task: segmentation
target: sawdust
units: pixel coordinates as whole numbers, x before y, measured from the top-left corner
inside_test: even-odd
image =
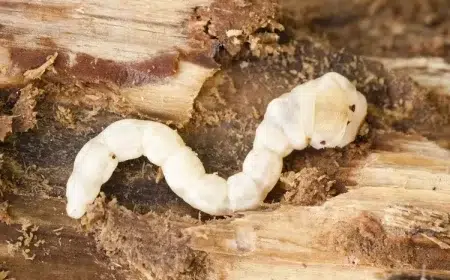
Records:
[[[10,156],[4,156],[2,166],[0,170],[0,191],[8,193],[11,193],[27,195],[32,194],[36,195],[38,194],[45,196],[53,190],[48,179],[45,178],[41,173],[37,165],[25,166]]]
[[[37,103],[37,97],[43,94],[43,90],[37,88],[31,84],[29,84],[20,90],[20,96],[13,108],[12,112],[15,117],[13,123],[13,127],[14,131],[21,132],[25,132],[30,129],[34,128],[37,123],[37,119],[36,118],[37,112],[33,111]]]
[[[12,133],[12,122],[13,118],[14,117],[10,116],[2,115],[4,116],[0,116],[0,141],[2,141],[3,142],[7,136],[11,133]]]
[[[323,204],[327,199],[333,196],[336,192],[333,188],[335,181],[333,180],[329,180],[328,176],[322,173],[316,168],[304,168],[296,173],[292,171],[289,171],[282,174],[280,178],[280,188],[286,191],[283,196],[282,202],[295,205],[310,206],[315,206]]]
[[[9,113],[0,115],[0,141],[4,141],[6,137],[15,132],[25,132],[35,127],[37,122],[36,118],[37,112],[34,111],[39,96],[43,94],[43,91],[31,84],[29,84],[18,91],[18,94],[11,94],[7,97],[8,101],[4,103],[13,103],[13,106]],[[10,111],[4,108],[0,108],[4,111]],[[6,107],[2,103],[0,107]]]
[[[440,249],[436,244],[431,244],[419,239],[415,236],[406,236],[402,238],[397,235],[391,236],[389,232],[384,228],[380,220],[374,215],[367,212],[363,212],[357,217],[351,220],[336,225],[334,230],[327,235],[323,237],[328,246],[339,253],[345,255],[354,260],[358,259],[361,263],[365,263],[379,267],[403,269],[421,269],[425,267],[428,269],[446,269],[450,265],[449,260],[450,253]]]
[[[56,112],[56,116],[55,117],[57,121],[71,129],[76,129],[75,118],[73,114],[69,108],[66,108],[62,106],[57,106]]]
[[[107,204],[102,194],[90,208],[82,223],[87,231],[93,233],[98,244],[110,257],[121,265],[128,266],[137,270],[148,279],[205,279],[209,268],[209,264],[206,253],[196,252],[187,246],[189,238],[182,233],[182,229],[197,224],[198,221],[188,218],[183,218],[170,214],[160,215],[150,212],[144,215],[138,215],[118,205],[115,199]]]
[[[292,32],[302,33],[310,36],[323,38],[336,48],[344,48],[355,54],[363,55],[393,57],[432,56],[438,56],[450,59],[448,39],[450,27],[450,3],[445,0],[413,0],[409,1],[365,0],[343,0],[339,1],[329,0],[318,1],[308,0],[300,2],[293,0],[281,0],[284,19],[280,22],[293,28]]]
[[[2,222],[10,226],[12,219],[8,212],[9,205],[8,201],[3,201],[5,202],[0,203],[0,222]]]
[[[136,112],[133,105],[123,96],[119,92],[118,88],[106,85],[97,85],[93,88],[90,84],[59,82],[47,81],[40,85],[46,93],[46,101],[56,104],[57,108],[55,115],[55,119],[64,125],[70,128],[82,131],[86,131],[90,122],[95,121],[95,117],[99,115],[100,112],[105,111],[111,112],[117,114],[122,117],[137,117],[152,118],[141,112]],[[81,112],[79,112],[81,108],[85,109]],[[77,111],[76,115],[73,111]]]
[[[256,33],[261,29],[268,28],[279,28],[280,24],[275,19],[277,11],[277,1],[269,0],[241,1],[227,0],[215,1],[209,6],[204,7],[200,6],[195,9],[189,27],[189,32],[191,36],[202,40],[204,44],[216,44],[221,46],[221,53],[226,52],[227,60],[237,56],[250,40],[249,37]],[[225,61],[217,54],[215,59],[222,63]]]
[[[25,220],[20,229],[16,230],[23,235],[17,237],[16,242],[7,240],[7,248],[9,255],[13,256],[20,251],[22,256],[26,260],[32,261],[36,258],[36,254],[31,251],[33,244],[36,248],[45,243],[45,240],[38,239],[37,234],[39,227],[37,226],[33,226],[29,221]]]
[[[0,280],[3,280],[8,279],[8,276],[10,272],[5,270],[1,270],[0,273]]]
[[[58,55],[59,54],[55,52],[54,54],[47,57],[45,62],[40,66],[34,69],[27,70],[23,75],[24,77],[24,82],[27,83],[31,81],[36,79],[40,79],[41,77],[47,69],[51,68],[54,62]]]

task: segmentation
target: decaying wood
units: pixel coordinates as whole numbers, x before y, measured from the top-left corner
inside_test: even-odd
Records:
[[[11,195],[4,197],[9,205],[1,214],[3,222],[0,222],[0,258],[2,268],[10,272],[10,277],[17,279],[101,279],[106,275],[116,280],[126,279],[124,273],[116,270],[120,268],[116,266],[101,252],[97,250],[94,241],[88,236],[81,233],[79,224],[75,221],[67,218],[64,212],[64,203],[61,199],[53,198],[30,198]],[[9,218],[9,222],[5,224],[5,217]]]
[[[450,152],[425,141],[414,141],[404,138],[398,138],[391,142],[392,137],[384,137],[383,142],[399,148],[399,151],[386,150],[372,153],[362,164],[362,168],[354,168],[358,175],[357,184],[347,193],[339,195],[318,207],[302,207],[284,206],[271,210],[243,213],[241,217],[186,229],[192,237],[191,244],[192,248],[210,253],[211,258],[217,261],[217,267],[223,267],[221,279],[292,279],[331,279],[379,279],[380,275],[387,277],[398,274],[436,276],[449,278],[450,249],[450,194]],[[417,175],[408,182],[405,177]]]
[[[378,62],[371,63],[345,52],[334,53],[307,42],[298,42],[294,53],[284,56],[236,63],[217,73],[205,83],[197,99],[193,119],[180,130],[182,137],[199,155],[208,171],[227,177],[239,170],[252,142],[256,125],[260,122],[268,102],[301,82],[315,78],[327,71],[337,71],[350,78],[365,95],[375,110],[368,112],[369,134],[374,133],[376,137],[365,135],[346,148],[317,151],[309,149],[294,153],[285,160],[285,170],[297,172],[315,166],[329,178],[327,183],[346,187],[348,192],[336,190],[335,196],[323,205],[313,207],[295,206],[285,203],[242,214],[223,221],[209,221],[200,226],[193,222],[181,223],[161,214],[169,209],[174,213],[204,218],[199,212],[189,208],[171,192],[158,171],[143,158],[121,164],[111,179],[101,188],[109,197],[116,196],[119,205],[126,206],[128,210],[110,204],[91,222],[95,227],[89,231],[93,238],[84,236],[85,232],[75,232],[76,224],[64,215],[64,186],[72,167],[74,157],[84,143],[108,124],[121,117],[110,113],[92,110],[57,99],[47,99],[38,104],[39,123],[33,130],[10,137],[2,147],[0,187],[10,205],[9,212],[13,218],[20,218],[20,225],[26,219],[40,228],[35,234],[43,235],[49,244],[59,244],[59,238],[53,231],[67,226],[70,238],[60,240],[65,251],[50,251],[48,257],[38,250],[30,250],[26,256],[36,255],[33,261],[24,262],[21,254],[5,257],[5,269],[11,270],[11,277],[30,279],[30,271],[43,271],[40,260],[56,269],[47,272],[51,279],[67,279],[66,275],[57,273],[59,262],[69,263],[74,277],[83,269],[88,271],[82,279],[95,279],[113,274],[107,268],[115,267],[118,279],[122,279],[120,273],[128,273],[129,265],[140,273],[132,279],[154,279],[173,265],[177,273],[197,279],[206,272],[209,279],[353,279],[403,279],[394,276],[404,274],[408,276],[424,274],[449,279],[449,258],[446,215],[449,211],[448,183],[450,159],[447,151],[422,138],[393,133],[393,123],[404,123],[413,128],[418,127],[411,114],[419,103],[424,103],[423,92],[414,85],[385,71]],[[0,231],[5,231],[1,244],[16,237],[12,234],[18,225],[1,224]],[[181,245],[184,259],[175,267],[174,245]],[[221,33],[211,24],[207,34],[219,37]],[[186,61],[199,71],[206,70],[193,61]],[[189,81],[189,71],[185,71],[179,75]],[[199,264],[199,271],[190,267],[190,263]],[[180,228],[188,228],[183,235],[178,235]],[[140,215],[150,209],[157,213]],[[102,250],[112,259],[105,260]],[[164,247],[173,250],[164,255]],[[45,74],[52,76],[50,66]],[[140,99],[140,92],[136,91],[136,100]],[[161,87],[168,93],[171,87]],[[189,244],[184,243],[191,236]]]
[[[395,275],[423,275],[449,279],[450,251],[450,210],[449,177],[450,156],[447,151],[424,139],[388,134],[377,139],[377,149],[362,162],[356,162],[349,174],[357,174],[358,184],[345,193],[331,199],[321,206],[309,207],[285,205],[271,207],[265,210],[242,213],[234,218],[222,221],[213,221],[197,227],[193,221],[178,222],[167,217],[168,228],[181,227],[190,239],[188,246],[195,250],[189,256],[203,256],[195,262],[205,263],[203,251],[207,253],[208,267],[201,266],[201,273],[207,273],[207,278],[192,278],[197,279],[298,279],[299,275],[304,279],[380,279],[391,279]],[[92,240],[77,232],[79,225],[64,214],[64,200],[56,198],[29,198],[14,196],[6,196],[9,203],[8,212],[12,218],[13,227],[0,223],[0,244],[3,244],[2,255],[13,275],[19,279],[44,271],[54,279],[67,279],[67,275],[72,275],[74,279],[96,279],[98,273],[117,274],[115,279],[123,279],[119,272],[111,271],[111,266],[121,271],[127,266],[122,263],[109,263],[100,252],[96,251]],[[105,222],[100,222],[100,230],[94,233],[102,249],[114,255],[124,254],[126,260],[147,279],[152,279],[155,267],[147,266],[153,257],[143,254],[152,246],[157,230],[158,220],[157,216],[140,216],[132,213],[120,214],[113,208],[111,214],[107,214]],[[37,254],[33,261],[24,259],[20,252],[24,247],[19,247],[19,253],[15,257],[8,255],[6,241],[15,242],[10,232],[26,222],[39,227],[33,242],[45,238],[45,243],[39,248],[31,246],[30,255]],[[405,185],[403,174],[413,174],[418,171],[422,177]],[[188,250],[171,243],[172,250]],[[377,181],[386,182],[383,178],[388,178],[388,183],[378,185],[373,183]],[[384,174],[373,169],[387,170]],[[126,241],[120,241],[122,235],[127,237]],[[405,165],[405,158],[412,163]],[[390,170],[397,170],[395,176]]]
[[[436,192],[450,194],[450,151],[439,147],[435,143],[426,141],[420,137],[390,136],[379,137],[374,144],[374,150],[368,157],[359,163],[359,167],[352,170],[349,178],[358,184],[359,187],[390,187],[414,190],[428,190]],[[391,149],[392,152],[383,151],[383,149]],[[385,140],[389,137],[389,141]]]
[[[219,45],[231,46],[236,53],[236,48],[225,34],[228,29],[243,29],[245,34],[250,34],[273,18],[275,11],[272,1],[261,0],[249,5],[242,5],[234,1],[199,0],[191,1],[127,1],[125,5],[119,1],[47,1],[4,1],[0,3],[0,43],[0,83],[1,87],[20,86],[29,79],[30,69],[36,68],[39,77],[49,64],[53,64],[52,71],[47,71],[47,77],[67,82],[88,84],[90,88],[106,89],[124,97],[140,111],[162,119],[185,122],[190,118],[193,101],[205,80],[218,70],[219,66],[213,58],[219,50]],[[59,56],[48,62],[48,56],[56,52]],[[225,17],[227,24],[221,22]]]
[[[372,57],[369,58],[381,62],[388,69],[406,74],[419,84],[426,87],[438,90],[450,95],[450,65],[443,58],[437,57],[425,57],[403,58],[391,58]]]

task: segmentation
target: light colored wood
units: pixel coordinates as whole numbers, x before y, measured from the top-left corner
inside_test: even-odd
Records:
[[[315,280],[319,279],[332,280],[340,279],[365,280],[383,280],[393,276],[402,275],[406,275],[412,278],[396,278],[399,279],[422,279],[421,276],[431,277],[443,277],[440,279],[447,279],[450,274],[445,271],[428,271],[411,269],[399,270],[392,269],[388,273],[385,270],[374,267],[356,267],[353,265],[334,265],[308,264],[291,262],[276,260],[272,258],[258,256],[254,258],[243,258],[235,259],[237,257],[221,255],[213,255],[215,262],[215,266],[222,268],[217,275],[211,275],[211,279],[239,279],[252,280],[268,279],[299,280]],[[433,278],[424,278],[428,280]]]
[[[423,86],[430,88],[439,89],[442,94],[450,94],[450,64],[446,62],[443,58],[437,57],[425,57],[403,58],[398,58],[368,57],[369,59],[379,61],[388,69],[404,73],[411,77],[414,81]]]
[[[174,47],[189,48],[189,43],[185,27],[182,22],[188,20],[195,7],[200,6],[207,6],[211,5],[211,0],[173,1],[155,0],[149,1],[128,0],[124,2],[119,0],[105,1],[90,0],[86,1],[75,0],[61,1],[55,0],[35,1],[12,0],[2,2],[0,9],[2,15],[1,22],[6,25],[2,30],[2,34],[10,34],[15,38],[2,40],[8,47],[24,45],[30,48],[40,48],[45,47],[43,40],[50,40],[58,47],[73,52],[73,63],[77,58],[77,53],[84,53],[100,59],[107,59],[124,62],[145,60],[157,56],[160,52],[175,51]],[[31,34],[25,31],[33,31]]]
[[[428,269],[423,270],[404,260],[399,260],[392,269],[376,263],[376,259],[366,259],[357,252],[353,255],[335,249],[333,243],[324,242],[324,238],[332,241],[339,236],[345,236],[345,231],[339,232],[343,228],[361,222],[361,217],[368,213],[380,221],[380,226],[389,237],[400,242],[407,240],[412,248],[435,248],[443,257],[442,262],[450,262],[450,224],[449,220],[450,206],[450,155],[448,151],[422,139],[386,135],[379,140],[379,149],[359,164],[350,174],[357,184],[347,192],[331,199],[321,206],[315,207],[303,207],[283,205],[273,210],[243,212],[241,217],[186,229],[192,237],[191,245],[194,249],[208,252],[218,262],[217,267],[225,267],[220,271],[222,279],[300,279],[370,279],[388,279],[384,276],[404,273],[410,275],[438,275],[450,277],[450,270]],[[425,258],[430,252],[417,250],[415,258],[420,259]],[[416,232],[421,233],[411,239]],[[357,259],[356,265],[350,261]]]
[[[90,88],[107,89],[125,97],[136,109],[162,119],[185,122],[190,118],[193,102],[204,81],[212,75],[219,67],[212,58],[214,51],[212,44],[202,42],[191,38],[190,29],[203,29],[204,22],[195,22],[196,26],[189,25],[189,21],[193,15],[196,7],[207,7],[214,1],[210,0],[178,1],[140,1],[134,0],[120,1],[76,0],[66,1],[46,0],[44,1],[4,1],[0,3],[0,23],[2,27],[0,31],[0,83],[3,87],[21,86],[29,80],[24,73],[35,67],[41,73],[47,68],[46,61],[47,56],[55,52],[59,54],[49,76],[55,76],[59,79],[69,80],[74,79],[78,82],[89,83]]]
[[[305,207],[288,205],[246,212],[233,219],[212,221],[200,226],[189,226],[185,231],[191,238],[189,246],[197,251],[207,252],[212,265],[208,279],[325,279],[388,279],[393,275],[419,275],[450,277],[450,270],[421,268],[409,263],[415,258],[422,259],[428,254],[439,254],[443,263],[450,263],[450,223],[449,219],[450,207],[450,184],[444,182],[434,191],[429,187],[436,182],[431,180],[437,171],[446,176],[445,170],[450,164],[450,156],[447,151],[424,139],[396,134],[385,134],[376,139],[373,154],[360,162],[354,162],[353,171],[347,167],[341,167],[351,176],[360,176],[356,186],[349,186],[350,190],[331,199],[321,206]],[[22,224],[28,221],[40,227],[37,236],[43,236],[51,244],[58,244],[58,237],[52,231],[62,226],[67,236],[63,236],[64,256],[53,251],[43,264],[54,267],[66,257],[70,260],[71,268],[63,267],[62,272],[85,264],[87,270],[84,279],[95,279],[97,273],[108,273],[105,269],[106,261],[89,263],[91,259],[79,250],[81,244],[93,241],[77,230],[77,222],[64,215],[64,199],[15,197],[10,199],[10,214],[16,218],[15,223]],[[363,217],[367,213],[376,218],[385,235],[397,242],[409,242],[407,248],[417,248],[416,254],[412,260],[400,260],[393,269],[378,263],[379,259],[366,259],[362,256],[337,249],[333,242],[338,237],[352,238],[341,231],[352,225],[365,224]],[[39,255],[31,267],[19,253],[13,257],[5,255],[7,248],[3,246],[3,253],[0,257],[7,262],[16,274],[25,276],[42,269]],[[414,174],[418,169],[423,178],[411,185],[404,185],[404,174]],[[384,169],[390,177],[388,183],[376,184],[377,176],[381,176]],[[149,269],[140,268],[141,278],[152,279]],[[145,229],[146,223],[133,223],[134,230],[149,232]],[[56,268],[51,274],[54,279],[64,279]],[[5,234],[0,240],[11,238],[7,231],[12,229],[2,225]],[[127,221],[121,222],[118,215],[113,222],[127,226]],[[84,250],[93,250],[94,243],[90,243]],[[116,228],[108,228],[113,237]],[[406,165],[405,158],[412,163]],[[129,279],[140,279],[136,276]],[[392,168],[396,173],[389,172]]]
[[[193,103],[205,80],[213,75],[216,70],[212,69],[208,69],[190,62],[180,62],[179,67],[179,72],[173,77],[163,80],[156,84],[147,85],[139,87],[130,87],[122,89],[121,93],[139,110],[150,112],[159,119],[168,120],[172,120],[184,122],[190,119],[193,108]]]
[[[441,193],[450,194],[450,151],[442,148],[430,141],[416,137],[408,137],[392,134],[394,135],[385,135],[384,145],[382,139],[378,139],[378,144],[385,147],[379,147],[370,154],[364,161],[360,162],[358,168],[352,168],[350,179],[358,183],[358,187],[388,187],[406,189],[430,190]],[[390,151],[383,150],[383,148]]]

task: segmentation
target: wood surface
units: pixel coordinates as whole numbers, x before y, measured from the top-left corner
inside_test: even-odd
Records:
[[[315,41],[282,33],[282,28],[274,23],[276,11],[273,1],[218,1],[206,0],[184,1],[96,1],[17,1],[0,1],[0,75],[2,111],[27,90],[39,88],[44,92],[31,91],[33,124],[22,131],[12,130],[0,145],[0,280],[8,271],[8,279],[116,279],[120,280],[201,279],[450,279],[450,154],[448,147],[450,105],[449,64],[439,57],[392,58],[354,55],[344,50],[335,50]],[[343,149],[297,151],[285,159],[283,171],[298,174],[309,168],[317,168],[336,189],[313,207],[282,200],[285,192],[278,184],[261,208],[224,219],[214,219],[188,206],[169,189],[158,169],[143,158],[121,164],[103,188],[107,202],[116,197],[116,204],[106,204],[100,199],[96,206],[101,213],[91,229],[65,215],[65,183],[70,173],[75,155],[85,142],[110,123],[124,117],[157,118],[179,128],[180,135],[199,155],[207,170],[226,177],[239,170],[268,102],[303,82],[329,71],[337,71],[348,77],[367,98],[370,106],[363,134],[351,145]],[[283,11],[295,14],[309,14],[291,27],[310,21],[322,13],[319,5],[308,1],[293,8],[295,1],[284,1]],[[175,241],[168,248],[155,225],[166,224],[167,236],[183,236],[178,257]],[[199,265],[201,273],[177,274],[186,262]],[[366,7],[366,0],[342,9],[353,15]],[[8,122],[22,116],[9,112],[0,119]],[[164,256],[181,261],[182,266],[171,265]],[[338,6],[347,1],[325,1]],[[253,57],[244,50],[247,42]],[[191,217],[180,222],[183,214]],[[424,121],[417,112],[427,115]]]

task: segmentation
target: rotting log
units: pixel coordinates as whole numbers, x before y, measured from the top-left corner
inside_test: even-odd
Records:
[[[359,57],[343,52],[333,53],[306,42],[298,42],[295,55],[287,58],[247,61],[222,70],[205,84],[197,100],[194,117],[179,133],[198,154],[208,170],[226,177],[241,168],[241,162],[252,143],[255,126],[259,123],[268,102],[303,81],[314,78],[327,71],[338,71],[349,77],[366,96],[375,109],[368,115],[369,129],[376,137],[363,137],[344,149],[316,151],[309,149],[297,152],[285,159],[285,170],[298,172],[311,166],[316,167],[350,190],[331,199],[322,206],[310,207],[287,205],[275,206],[239,215],[221,222],[209,221],[201,226],[189,222],[181,224],[154,214],[140,215],[137,208],[142,204],[144,210],[161,208],[183,214],[200,215],[179,201],[157,174],[157,170],[141,159],[121,164],[111,179],[102,189],[109,195],[116,195],[119,203],[129,209],[101,205],[106,211],[94,211],[94,228],[90,230],[97,242],[74,230],[76,223],[65,216],[62,195],[76,153],[86,141],[118,117],[104,112],[96,115],[84,108],[45,100],[36,108],[40,115],[38,127],[26,133],[14,135],[1,145],[4,160],[1,172],[2,186],[13,219],[27,219],[34,225],[40,226],[36,233],[45,237],[51,245],[59,241],[52,232],[64,225],[74,237],[60,241],[68,247],[64,254],[41,259],[40,250],[44,251],[45,246],[29,251],[36,254],[32,268],[20,253],[5,259],[5,269],[10,269],[12,277],[29,279],[30,271],[46,270],[39,261],[58,262],[72,263],[74,271],[88,260],[89,266],[83,269],[93,272],[82,279],[96,279],[112,275],[105,267],[114,267],[118,274],[127,272],[129,264],[141,274],[133,279],[152,279],[162,267],[172,267],[145,252],[164,252],[153,243],[164,239],[154,239],[155,233],[170,238],[179,236],[174,229],[186,228],[191,244],[179,243],[187,257],[179,268],[185,269],[187,263],[200,264],[199,271],[187,266],[193,279],[200,279],[204,272],[212,279],[324,278],[337,279],[398,279],[392,275],[435,275],[448,280],[448,258],[444,231],[421,224],[412,231],[399,219],[392,221],[391,206],[406,213],[411,210],[403,204],[410,203],[425,214],[445,218],[448,204],[445,181],[432,181],[436,174],[447,180],[449,161],[446,150],[420,138],[391,133],[393,120],[401,122],[423,101],[422,91],[408,81],[386,73],[379,63],[368,63]],[[385,255],[387,249],[400,253],[390,242],[410,249],[397,262]],[[381,186],[375,184],[384,171],[392,175],[391,169],[398,172]],[[405,175],[420,172],[414,181],[405,181]],[[96,245],[111,258],[97,263],[105,255],[95,250]],[[50,270],[51,279],[68,279]],[[444,267],[422,266],[432,261]],[[385,107],[398,114],[388,117]],[[3,239],[18,240],[9,233]],[[78,253],[85,241],[87,251]],[[158,223],[163,226],[159,232],[154,226]],[[12,227],[2,224],[6,233]],[[404,163],[404,156],[415,161]],[[244,231],[235,228],[245,223]],[[349,233],[340,229],[354,230]],[[305,239],[298,240],[302,233]]]
[[[127,1],[125,5],[122,1],[101,1],[97,0],[81,1],[46,1],[0,1],[0,86],[5,87],[22,85],[27,80],[23,72],[43,65],[50,54],[58,53],[51,70],[46,72],[46,76],[66,83],[86,84],[90,88],[107,90],[126,98],[134,108],[157,118],[184,123],[191,117],[193,101],[205,80],[221,67],[214,59],[221,47],[235,54],[239,51],[239,45],[231,43],[233,38],[227,35],[227,30],[241,30],[241,38],[250,35],[259,27],[263,27],[275,17],[275,2],[268,0],[256,1],[252,3],[233,1],[198,0],[192,1]]]
[[[128,271],[127,264],[143,279],[151,279],[160,267],[151,265],[157,258],[147,254],[168,245],[162,245],[165,235],[169,235],[172,231],[158,235],[158,224],[168,224],[167,228],[181,228],[189,241],[186,246],[170,242],[170,253],[179,252],[189,256],[189,263],[195,262],[206,265],[206,257],[210,266],[202,266],[200,271],[206,278],[191,278],[196,279],[280,279],[343,279],[395,279],[394,275],[406,275],[410,277],[424,275],[442,279],[450,279],[450,224],[449,220],[450,184],[449,176],[450,156],[447,151],[426,140],[405,136],[387,134],[379,137],[376,150],[364,160],[354,162],[353,168],[341,167],[349,174],[357,174],[358,182],[347,192],[331,199],[321,206],[310,207],[285,204],[264,209],[242,213],[231,219],[214,221],[199,226],[187,219],[184,223],[168,217],[166,222],[154,215],[140,216],[128,210],[118,209],[114,206],[103,206],[95,211],[103,213],[104,217],[94,219],[99,229],[92,231],[98,243],[81,233],[78,223],[65,215],[63,199],[54,198],[29,198],[17,196],[5,196],[9,203],[8,211],[12,224],[39,226],[32,244],[41,239],[46,241],[38,248],[32,247],[28,255],[36,254],[36,259],[25,261],[20,252],[28,247],[22,247],[13,255],[8,255],[7,246],[2,247],[2,257],[13,277],[32,279],[34,273],[43,273],[52,279],[95,279],[100,275],[116,275],[116,279],[123,279],[124,270]],[[15,242],[22,233],[16,232],[17,238],[11,238],[14,229],[2,223],[1,228],[0,243]],[[406,185],[403,174],[416,174],[420,174],[417,180]],[[103,249],[115,257],[119,257],[118,262],[105,259]],[[372,183],[382,179],[384,175],[390,182],[379,185]],[[154,238],[161,241],[161,247],[155,247]],[[405,164],[405,158],[415,158],[410,164]],[[399,173],[393,177],[392,169]],[[190,254],[188,247],[194,250]],[[420,161],[425,164],[417,166]]]
[[[283,205],[273,210],[246,212],[237,218],[186,229],[192,237],[190,245],[194,249],[208,252],[221,268],[222,279],[303,279],[390,279],[396,275],[436,277],[450,279],[450,224],[449,220],[450,184],[450,152],[424,140],[419,141],[397,136],[393,142],[390,134],[379,138],[380,150],[370,155],[353,169],[357,174],[357,184],[348,192],[331,199],[321,206],[307,207]]]

